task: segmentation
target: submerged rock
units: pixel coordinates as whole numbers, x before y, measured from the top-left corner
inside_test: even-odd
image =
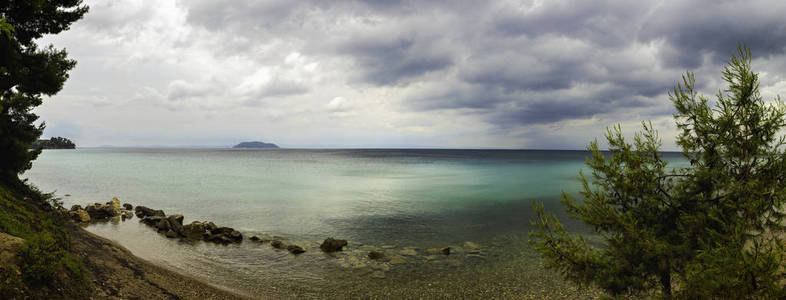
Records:
[[[377,251],[370,251],[368,254],[368,256],[369,258],[374,260],[381,259],[385,257],[384,253]]]
[[[285,248],[291,253],[296,254],[300,254],[305,252],[305,250],[301,247],[297,245],[291,244],[293,245],[289,245]]]
[[[344,246],[348,244],[346,240],[338,240],[331,237],[326,239],[325,239],[321,245],[320,244],[320,248],[323,252],[327,252],[329,253],[331,252],[342,251]]]
[[[273,248],[280,249],[285,247],[285,244],[279,240],[273,240],[271,243],[271,245]]]
[[[482,252],[482,247],[479,245],[475,243],[470,241],[466,241],[463,245],[463,247],[467,253],[473,254],[477,254],[481,252]]]
[[[393,256],[392,258],[391,256],[389,263],[393,265],[402,264],[406,263],[407,261],[403,257],[399,256]]]

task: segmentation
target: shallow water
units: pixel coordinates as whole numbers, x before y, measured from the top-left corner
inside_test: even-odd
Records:
[[[122,222],[108,222],[89,226],[88,230],[118,242],[139,256],[252,295],[334,298],[380,295],[394,297],[526,297],[584,295],[576,294],[560,295],[576,289],[560,281],[555,274],[542,271],[537,257],[525,243],[532,215],[531,200],[542,200],[551,211],[559,212],[558,197],[561,191],[574,192],[580,187],[576,177],[587,155],[584,151],[431,150],[265,150],[101,149],[45,150],[25,176],[45,191],[56,190],[66,205],[105,202],[116,196],[124,202],[184,214],[186,223],[196,220],[207,220],[251,234],[277,235],[306,248],[307,252],[298,256],[260,244],[248,242],[227,246],[169,240],[133,219]],[[328,236],[350,240],[350,248],[337,255],[322,254],[318,248],[319,242]],[[370,261],[365,255],[372,249],[400,258],[396,263]],[[427,248],[449,246],[454,250],[450,257],[428,253]],[[469,253],[464,245],[468,241],[481,245],[481,253]],[[667,154],[667,158],[678,164],[685,164],[678,154]],[[574,231],[583,232],[583,227],[562,218]]]

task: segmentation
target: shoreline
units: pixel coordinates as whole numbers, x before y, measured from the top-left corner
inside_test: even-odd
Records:
[[[68,222],[67,228],[71,236],[71,252],[83,259],[88,275],[87,282],[93,292],[90,298],[113,299],[262,299],[239,293],[229,288],[208,283],[191,275],[158,265],[138,257],[124,247],[115,242],[87,231],[75,224]]]

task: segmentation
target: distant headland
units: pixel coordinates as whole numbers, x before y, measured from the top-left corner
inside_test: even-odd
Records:
[[[37,141],[32,143],[30,147],[33,149],[75,149],[77,145],[70,140],[66,138],[60,137],[53,137],[48,140],[44,139],[37,140]]]
[[[232,147],[233,148],[259,148],[272,149],[276,149],[280,148],[275,144],[271,143],[267,143],[256,141],[252,141],[248,142],[242,142]]]

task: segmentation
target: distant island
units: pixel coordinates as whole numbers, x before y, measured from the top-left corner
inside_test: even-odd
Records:
[[[48,140],[44,139],[38,140],[31,145],[31,149],[75,149],[77,145],[70,140],[66,138],[60,137],[53,137]]]
[[[250,142],[242,142],[232,147],[235,148],[256,148],[275,149],[280,148],[276,145],[272,143],[267,143],[256,141],[252,141]]]

